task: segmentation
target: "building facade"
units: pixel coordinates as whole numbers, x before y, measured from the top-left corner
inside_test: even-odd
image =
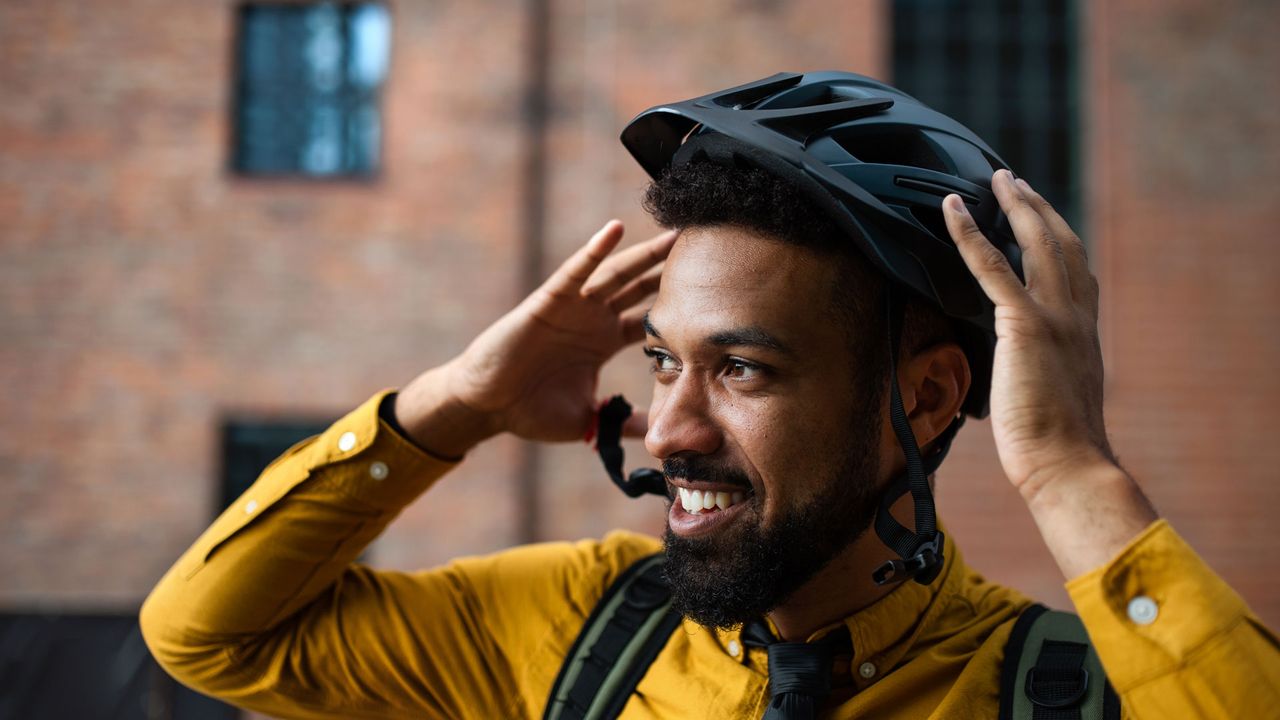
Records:
[[[244,4],[225,2],[6,0],[0,4],[0,545],[0,608],[14,612],[134,612],[156,580],[226,502],[229,439],[238,431],[328,422],[372,395],[452,356],[609,217],[622,217],[633,239],[655,232],[638,203],[646,179],[616,140],[625,121],[646,107],[788,70],[838,68],[893,79],[895,12],[942,13],[941,3],[858,0],[676,2],[661,0],[387,3],[389,58],[375,101],[378,156],[372,170],[352,175],[248,172],[235,158],[244,121]],[[1280,115],[1280,47],[1269,38],[1280,12],[1265,0],[1125,2],[1070,4],[1072,77],[1059,90],[1072,93],[1072,203],[1101,283],[1108,426],[1120,458],[1175,526],[1273,627],[1280,623],[1280,576],[1271,552],[1280,537],[1271,509],[1280,506],[1280,446],[1270,435],[1280,416],[1280,244]],[[586,445],[538,448],[502,437],[486,444],[400,518],[369,552],[375,566],[421,567],[526,541],[597,536],[616,526],[659,533],[663,518],[657,499],[628,500],[612,487]],[[1002,477],[987,423],[969,423],[938,476],[939,513],[970,563],[1057,606],[1068,606],[1060,576],[1019,498]],[[601,388],[645,403],[651,392],[643,358],[634,350],[606,368]],[[994,83],[1022,77],[1024,58],[997,52],[983,70]],[[980,18],[942,31],[973,38],[989,25]],[[1005,33],[1048,32],[1030,23],[1004,24]],[[1001,2],[1001,13],[1054,3]],[[632,443],[629,465],[646,461],[641,444]]]

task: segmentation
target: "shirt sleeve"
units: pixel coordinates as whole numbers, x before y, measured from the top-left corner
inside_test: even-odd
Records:
[[[184,684],[246,708],[281,717],[316,718],[448,717],[481,718],[526,716],[528,704],[549,686],[558,664],[530,664],[530,659],[562,656],[601,592],[618,572],[651,548],[643,537],[622,533],[597,541],[533,545],[414,573],[376,571],[355,563],[355,558],[405,506],[454,466],[417,448],[378,417],[383,392],[316,437],[295,446],[270,465],[254,485],[213,523],[164,576],[143,605],[140,621],[145,640],[160,664]]]
[[[1165,520],[1157,520],[1110,562],[1065,584],[1120,700],[1126,717],[1141,720],[1163,718],[1224,718],[1272,717],[1280,706],[1280,643],[1236,593],[1204,563]]]

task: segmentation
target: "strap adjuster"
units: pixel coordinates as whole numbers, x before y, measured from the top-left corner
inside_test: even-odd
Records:
[[[943,563],[944,532],[938,531],[931,540],[920,545],[910,558],[888,560],[874,571],[872,577],[875,584],[881,585],[913,579],[922,584],[927,585],[935,579],[941,570]]]
[[[1084,698],[1088,688],[1089,675],[1087,669],[1081,667],[1078,671],[1078,679],[1074,690],[1068,697],[1051,699],[1041,696],[1036,688],[1036,667],[1032,667],[1027,673],[1025,691],[1028,698],[1036,705],[1048,708],[1061,708],[1074,706]],[[1059,684],[1063,681],[1042,681],[1042,684],[1052,683]]]

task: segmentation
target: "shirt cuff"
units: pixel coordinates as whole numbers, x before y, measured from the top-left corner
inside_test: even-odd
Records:
[[[437,479],[457,465],[458,461],[438,457],[412,442],[393,419],[389,420],[382,410],[394,400],[395,390],[384,390],[335,423],[312,443],[304,460],[306,474],[318,480],[323,486],[383,510],[397,511],[415,499]]]
[[[1241,598],[1196,554],[1163,518],[1151,524],[1110,562],[1072,580],[1065,585],[1117,691],[1121,693],[1144,682],[1176,670],[1200,648],[1246,618],[1249,610]]]

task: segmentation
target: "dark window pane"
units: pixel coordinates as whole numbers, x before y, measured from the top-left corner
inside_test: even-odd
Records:
[[[241,716],[237,709],[187,689],[165,674],[150,656],[139,631],[137,615],[7,611],[0,614],[0,719],[55,718],[134,720],[165,718],[172,720],[234,720]]]
[[[1076,17],[1077,4],[1071,0],[893,0],[893,72],[896,85],[932,107],[959,120],[987,141],[1014,171],[1023,176],[1061,210],[1074,225],[1079,221],[1078,149],[1079,141]]]
[[[381,3],[254,3],[241,6],[236,93],[236,134],[233,163],[236,170],[249,175],[299,175],[313,177],[357,176],[375,173],[380,161],[380,96],[388,65],[390,40],[390,15]]]
[[[222,445],[223,479],[218,508],[219,513],[237,499],[257,478],[270,463],[299,441],[322,433],[329,425],[331,421],[296,420],[256,421],[230,421],[224,424]]]

